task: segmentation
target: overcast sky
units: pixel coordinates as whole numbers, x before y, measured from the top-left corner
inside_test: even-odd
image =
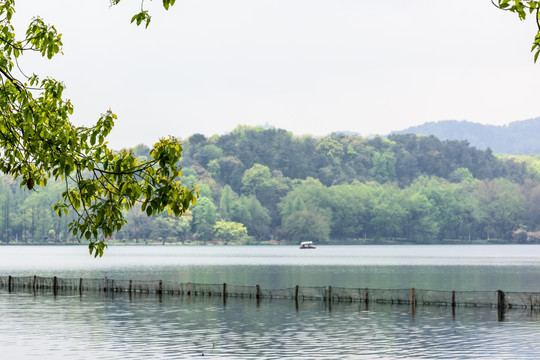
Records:
[[[18,0],[16,20],[21,33],[32,16],[39,15],[63,33],[64,55],[48,61],[29,55],[21,62],[24,70],[54,77],[66,83],[66,95],[76,105],[72,121],[78,125],[90,125],[109,107],[119,116],[108,142],[115,148],[144,144],[151,145],[161,137],[169,135],[186,138],[195,133],[210,135],[228,133],[238,125],[270,125],[292,131],[296,135],[308,134],[319,136],[342,130],[357,132],[363,135],[384,134],[426,122],[452,119],[499,125],[540,116],[539,95],[540,64],[534,65],[530,48],[536,30],[533,19],[521,23],[516,15],[496,9],[489,0],[396,0],[374,1],[352,0],[180,0],[167,12],[160,6],[161,1],[146,2],[153,18],[148,30],[128,23],[140,5],[140,1],[124,0],[110,9],[108,0]]]

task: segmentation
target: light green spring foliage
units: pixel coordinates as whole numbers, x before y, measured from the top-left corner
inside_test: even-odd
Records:
[[[0,171],[20,179],[20,186],[30,190],[47,185],[48,178],[61,179],[65,184],[62,201],[53,206],[59,216],[67,215],[70,210],[77,214],[76,220],[69,224],[70,231],[76,236],[89,240],[89,253],[100,257],[107,246],[103,239],[113,235],[125,224],[124,212],[140,201],[142,210],[149,216],[166,211],[180,217],[191,205],[196,203],[198,192],[195,187],[188,189],[178,180],[181,175],[181,169],[178,164],[182,151],[181,141],[173,137],[162,139],[152,147],[150,160],[138,161],[131,151],[114,151],[108,148],[105,139],[112,129],[116,116],[110,109],[102,115],[93,127],[76,127],[68,120],[73,111],[73,104],[63,97],[64,84],[52,78],[41,79],[38,75],[25,76],[18,64],[18,60],[27,53],[36,52],[49,59],[62,51],[62,36],[55,28],[37,17],[32,20],[27,29],[24,38],[18,39],[11,21],[15,13],[15,0],[0,0]],[[162,2],[166,9],[175,2],[171,0]]]
[[[248,234],[246,227],[242,224],[237,222],[219,220],[213,227],[215,235],[223,241],[225,245],[234,240],[243,241],[247,238]]]
[[[528,15],[534,16],[535,20],[537,24],[538,30],[535,36],[531,50],[531,52],[534,52],[534,61],[536,62],[540,54],[540,1],[507,0],[492,0],[493,4],[500,9],[516,13],[519,16],[520,20],[525,20]]]

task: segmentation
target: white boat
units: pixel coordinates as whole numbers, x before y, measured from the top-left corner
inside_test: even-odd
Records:
[[[313,245],[312,241],[304,241],[306,242],[301,242],[300,247],[300,249],[313,249],[317,248]]]

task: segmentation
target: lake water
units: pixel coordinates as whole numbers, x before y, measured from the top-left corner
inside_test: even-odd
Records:
[[[418,306],[413,313],[409,306],[344,303],[335,303],[330,310],[323,301],[303,301],[296,307],[294,301],[245,299],[191,298],[175,295],[159,297],[153,294],[84,294],[80,296],[53,296],[47,293],[29,294],[0,292],[0,354],[7,359],[52,359],[63,358],[86,359],[189,359],[202,356],[220,359],[357,359],[540,359],[540,313],[528,310],[510,310],[501,322],[495,309],[458,307],[454,314],[449,307]],[[321,246],[314,250],[303,250],[290,246],[252,247],[125,246],[111,247],[101,259],[92,259],[83,246],[55,247],[27,246],[0,246],[0,274],[16,276],[32,275],[45,276],[153,280],[218,284],[255,285],[270,289],[304,286],[327,286],[365,288],[412,288],[442,290],[471,290],[540,291],[540,246],[529,245],[469,246]]]

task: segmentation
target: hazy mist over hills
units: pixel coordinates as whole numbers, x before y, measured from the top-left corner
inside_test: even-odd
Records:
[[[442,140],[466,140],[473,146],[479,149],[485,149],[490,148],[496,153],[521,155],[540,154],[540,117],[532,119],[512,122],[504,126],[487,125],[465,121],[448,120],[435,122],[429,122],[419,126],[410,127],[404,130],[391,132],[393,134],[402,134],[433,135]]]

